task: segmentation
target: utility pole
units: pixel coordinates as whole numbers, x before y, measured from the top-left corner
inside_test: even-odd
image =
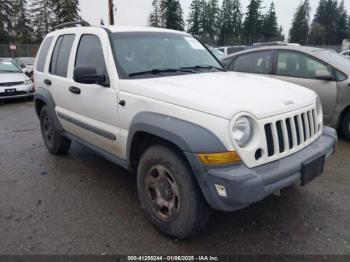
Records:
[[[114,25],[114,7],[113,0],[108,0],[109,12],[109,23],[110,25]]]

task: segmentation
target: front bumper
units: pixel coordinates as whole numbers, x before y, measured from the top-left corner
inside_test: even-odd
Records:
[[[215,209],[225,211],[232,211],[240,209],[265,198],[274,192],[294,184],[300,183],[301,179],[302,166],[304,162],[323,156],[328,158],[334,153],[337,140],[337,135],[335,130],[325,126],[322,136],[310,145],[298,152],[282,159],[250,169],[243,164],[236,165],[228,167],[222,167],[212,168],[204,167],[200,164],[195,155],[187,154],[189,160],[196,176],[203,193],[209,205]],[[227,193],[227,197],[222,197],[218,195],[215,185],[221,185],[225,187]]]
[[[34,84],[29,84],[31,85],[26,85],[14,86],[8,87],[8,89],[16,89],[16,92],[8,94],[4,92],[4,90],[0,91],[0,100],[6,100],[20,98],[33,97],[34,95]],[[2,89],[6,89],[6,88],[2,88]]]

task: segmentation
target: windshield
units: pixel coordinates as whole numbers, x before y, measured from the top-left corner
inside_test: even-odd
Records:
[[[20,58],[18,59],[26,65],[34,65],[35,61],[35,58],[31,57],[22,57],[24,58]]]
[[[0,73],[21,73],[22,71],[15,65],[11,62],[5,61],[0,61]]]
[[[337,65],[347,69],[350,70],[350,60],[345,57],[344,56],[339,54],[332,50],[320,50],[322,51],[317,51],[322,58],[326,61],[329,61],[330,64],[337,64]]]
[[[117,61],[118,70],[122,78],[130,78],[137,75],[137,78],[154,77],[183,74],[206,72],[215,70],[218,71],[223,69],[218,61],[214,58],[200,42],[191,36],[183,34],[152,32],[133,32],[131,33],[116,33],[112,34],[112,46]]]

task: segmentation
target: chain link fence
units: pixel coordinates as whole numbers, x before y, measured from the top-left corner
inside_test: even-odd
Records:
[[[16,45],[16,49],[15,50],[11,50],[9,45],[4,44],[0,44],[0,58],[4,58],[13,57],[13,58],[18,57],[35,57],[40,46],[41,45],[31,45],[33,44],[25,45]]]

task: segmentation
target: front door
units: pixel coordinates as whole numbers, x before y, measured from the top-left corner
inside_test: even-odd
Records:
[[[91,67],[95,68],[98,75],[104,75],[107,79],[105,83],[97,84],[86,84],[78,83],[72,80],[71,92],[75,95],[75,120],[77,136],[83,140],[107,152],[117,156],[121,156],[121,151],[119,137],[118,118],[117,93],[114,85],[110,83],[109,75],[113,74],[108,72],[108,56],[109,40],[105,31],[102,29],[98,32],[94,31],[90,33],[88,28],[86,32],[79,35],[79,39],[75,48],[76,52],[75,59],[73,67]],[[109,69],[114,72],[112,68]]]

